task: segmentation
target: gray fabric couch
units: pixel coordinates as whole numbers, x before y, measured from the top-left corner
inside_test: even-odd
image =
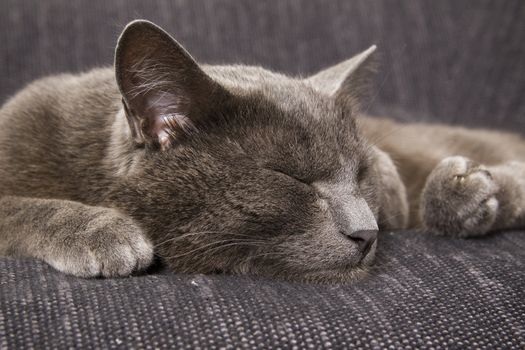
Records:
[[[460,240],[434,237],[415,232],[383,232],[379,239],[379,260],[369,277],[353,284],[328,286],[291,283],[248,276],[177,275],[158,267],[146,275],[114,280],[83,280],[61,274],[41,262],[28,259],[0,258],[0,349],[37,348],[473,348],[525,348],[525,231],[499,232],[479,239]],[[180,40],[199,61],[210,63],[240,62],[261,65],[289,73],[305,75],[344,59],[375,42],[382,52],[383,62],[369,111],[403,120],[426,120],[473,126],[510,129],[525,135],[525,3],[521,1],[342,0],[276,1],[192,0],[158,1],[0,0],[0,102],[33,79],[56,72],[84,70],[94,66],[111,64],[115,41],[124,24],[135,18],[146,18],[160,24]]]

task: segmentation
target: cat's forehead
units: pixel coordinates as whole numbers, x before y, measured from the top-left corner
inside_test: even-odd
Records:
[[[334,100],[319,92],[306,80],[291,77],[268,70],[260,67],[239,65],[231,66],[205,66],[204,68],[210,76],[218,82],[234,95],[241,96],[248,96],[253,94],[257,94],[262,96],[277,107],[284,112],[295,114],[299,113],[304,117],[310,116],[316,119],[326,118],[326,114],[336,114],[342,112],[337,107]]]
[[[307,80],[289,77],[257,67],[243,66],[209,66],[204,68],[209,75],[236,97],[226,111],[239,118],[231,117],[225,127],[215,131],[221,136],[228,135],[228,139],[232,139],[254,160],[264,168],[278,169],[308,182],[320,180],[327,181],[343,181],[347,173],[354,172],[361,159],[365,157],[363,143],[351,118],[345,118],[343,108],[337,105],[335,99],[316,90],[312,83]]]
[[[286,84],[295,79],[282,74],[278,73],[256,66],[239,65],[217,66],[213,66],[203,65],[202,68],[213,78],[229,90],[238,88],[249,89],[257,88],[264,84],[271,85],[275,85]]]
[[[315,173],[319,172],[334,173],[349,165],[359,158],[362,142],[355,124],[350,115],[344,115],[352,112],[337,105],[335,99],[316,90],[312,83],[307,80],[290,77],[257,67],[245,66],[207,66],[207,73],[235,96],[228,112],[241,118],[231,118],[225,129],[227,134],[234,135],[237,142],[266,161],[287,164],[287,168],[293,168],[296,172],[302,169],[306,173]],[[352,159],[347,156],[353,154]],[[319,170],[314,171],[312,167]]]

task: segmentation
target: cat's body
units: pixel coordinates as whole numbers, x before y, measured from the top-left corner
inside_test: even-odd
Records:
[[[0,254],[35,256],[64,271],[82,276],[123,276],[150,265],[155,250],[176,271],[250,273],[318,281],[348,280],[373,261],[377,228],[393,229],[420,225],[443,234],[468,236],[485,233],[491,229],[523,225],[525,217],[525,166],[517,161],[525,162],[525,141],[512,134],[425,125],[401,125],[389,120],[359,117],[360,134],[352,118],[364,64],[371,51],[305,80],[295,79],[250,66],[197,66],[188,54],[156,27],[146,22],[133,22],[120,40],[115,69],[99,69],[80,75],[62,75],[36,81],[5,104],[0,111]],[[174,81],[173,72],[184,78]]]
[[[448,157],[463,156],[477,163],[487,166],[497,166],[504,163],[516,161],[525,162],[525,142],[521,136],[508,132],[469,128],[427,123],[401,123],[385,118],[361,118],[361,124],[362,130],[367,137],[394,160],[402,180],[406,187],[410,208],[409,227],[421,227],[420,202],[422,191],[429,175],[441,161]]]

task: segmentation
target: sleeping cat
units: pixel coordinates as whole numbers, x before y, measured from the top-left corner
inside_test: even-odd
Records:
[[[363,274],[374,259],[378,230],[415,227],[438,234],[464,237],[482,235],[494,229],[517,227],[525,223],[525,142],[518,135],[423,124],[400,125],[390,120],[358,116],[358,104],[373,66],[375,47],[308,78],[292,78],[253,66],[201,66],[163,30],[148,21],[134,21],[125,28],[118,42],[114,69],[98,69],[79,75],[60,75],[36,81],[9,100],[0,111],[0,254],[40,258],[63,272],[84,277],[122,277],[149,267],[155,254],[177,272],[255,274],[295,280],[326,282],[348,281]]]

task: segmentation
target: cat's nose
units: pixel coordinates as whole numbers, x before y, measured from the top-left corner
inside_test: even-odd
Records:
[[[357,244],[360,251],[364,257],[370,250],[370,249],[377,238],[378,230],[359,230],[353,232],[349,234],[344,234]]]

